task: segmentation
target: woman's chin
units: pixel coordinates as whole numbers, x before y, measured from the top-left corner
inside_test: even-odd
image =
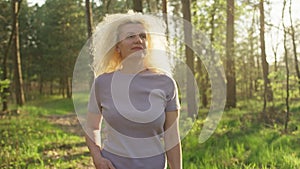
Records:
[[[126,59],[140,59],[145,57],[146,53],[146,51],[144,50],[137,50],[135,51],[126,57]]]

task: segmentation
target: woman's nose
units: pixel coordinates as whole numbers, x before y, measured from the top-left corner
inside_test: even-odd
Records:
[[[136,36],[135,34],[134,42],[137,43],[142,43],[143,42],[143,38],[139,36],[141,35],[138,34]]]

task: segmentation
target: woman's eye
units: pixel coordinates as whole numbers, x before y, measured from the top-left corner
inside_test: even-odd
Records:
[[[132,39],[137,37],[137,36],[142,39],[143,39],[143,40],[147,38],[147,35],[144,33],[140,33],[142,34],[138,34],[134,35],[136,34],[130,35],[129,35],[125,38],[130,39]]]
[[[140,34],[139,33],[139,37],[142,39],[146,39],[147,37],[148,36],[144,33]]]
[[[135,35],[128,35],[127,38],[131,38],[130,39],[135,37]]]

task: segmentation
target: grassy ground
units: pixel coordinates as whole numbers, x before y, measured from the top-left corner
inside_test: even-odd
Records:
[[[197,141],[201,127],[201,121],[200,117],[198,123],[184,139],[182,143],[183,147],[183,160],[185,169],[212,168],[220,169],[233,168],[256,168],[285,169],[300,168],[300,113],[300,104],[296,102],[291,106],[292,114],[288,133],[283,133],[283,126],[280,122],[267,125],[259,121],[259,110],[261,106],[254,102],[249,102],[239,104],[238,109],[232,109],[224,112],[223,117],[215,133],[205,142],[201,144]],[[10,115],[0,116],[0,168],[93,168],[89,154],[83,138],[81,127],[78,123],[76,115],[73,111],[72,101],[67,99],[61,99],[57,97],[51,97],[32,102],[20,109],[19,115],[16,111]],[[282,107],[276,107],[279,111]]]
[[[183,142],[184,168],[193,169],[211,168],[220,169],[241,169],[239,168],[248,169],[296,169],[300,168],[300,113],[300,104],[296,103],[292,105],[291,120],[289,124],[288,133],[284,133],[283,124],[280,122],[275,122],[271,124],[267,124],[260,121],[259,107],[262,107],[256,103],[246,102],[235,109],[231,109],[224,112],[223,117],[215,133],[209,140],[202,144],[199,144],[198,140],[199,130],[195,129],[187,136]],[[278,115],[275,117],[284,117],[285,113],[280,111],[269,112]],[[277,107],[276,110],[282,109],[282,107]],[[276,119],[279,121],[282,119]]]
[[[76,114],[72,112],[72,100],[60,99],[54,97],[54,98],[41,99],[21,108],[19,114],[15,113],[10,115],[2,116],[0,122],[0,157],[0,168],[52,168],[93,168],[85,142],[81,128],[78,123]]]

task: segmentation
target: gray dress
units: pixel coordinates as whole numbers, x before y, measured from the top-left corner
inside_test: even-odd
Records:
[[[117,169],[162,169],[166,168],[166,162],[164,145],[163,141],[165,113],[180,109],[176,84],[172,78],[164,74],[154,73],[148,69],[137,74],[124,74],[119,71],[111,73],[106,73],[99,76],[95,79],[91,92],[88,108],[90,113],[102,113],[105,126],[104,130],[106,135],[103,144],[102,156],[110,160]]]

